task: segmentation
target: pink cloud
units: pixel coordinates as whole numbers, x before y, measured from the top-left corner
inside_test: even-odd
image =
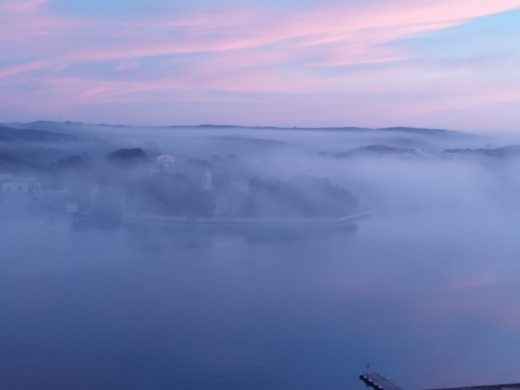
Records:
[[[0,12],[19,13],[24,13],[33,12],[41,9],[45,4],[48,0],[5,0],[0,6]]]
[[[137,17],[119,17],[109,20],[53,14],[46,10],[44,0],[9,0],[0,4],[0,61],[13,64],[0,68],[0,82],[23,83],[31,82],[54,94],[57,106],[70,107],[97,101],[111,102],[125,100],[129,95],[167,92],[171,90],[183,93],[186,99],[199,99],[198,91],[213,90],[236,93],[261,92],[326,97],[330,103],[326,109],[335,114],[348,108],[364,114],[368,109],[355,102],[345,106],[343,97],[358,93],[372,93],[384,98],[398,93],[404,101],[420,87],[443,97],[425,102],[413,100],[405,106],[396,107],[391,111],[382,103],[372,102],[372,111],[379,109],[388,120],[402,116],[410,117],[409,112],[421,114],[452,108],[465,110],[480,104],[505,101],[519,98],[515,85],[498,89],[483,97],[481,91],[493,85],[493,80],[477,79],[472,85],[460,80],[455,72],[421,77],[420,84],[406,79],[406,73],[421,72],[410,64],[404,65],[409,55],[406,51],[386,44],[393,41],[457,25],[479,17],[520,7],[520,0],[498,0],[491,2],[476,2],[472,0],[382,0],[356,4],[340,2],[294,8],[281,8],[276,14],[270,9],[245,5],[204,11],[196,11],[180,16],[172,15]],[[72,76],[74,66],[111,61],[111,68],[118,76],[80,75]],[[361,70],[354,75],[326,71],[332,68],[354,65],[393,63],[404,63],[395,69]],[[141,66],[146,58],[162,56],[161,67],[150,71]],[[452,81],[462,86],[458,92],[448,96],[446,85],[440,85],[439,80]],[[187,55],[180,65],[167,57],[172,55]]]
[[[255,48],[284,42],[288,57],[314,50],[323,50],[325,59],[316,61],[318,65],[333,66],[345,64],[382,62],[402,57],[398,54],[377,47],[390,41],[419,33],[432,31],[462,23],[473,18],[514,8],[520,6],[520,0],[501,0],[477,4],[471,0],[441,0],[418,3],[407,0],[396,1],[382,1],[377,4],[355,6],[343,5],[315,7],[296,13],[271,16],[265,11],[250,11],[228,9],[212,14],[189,15],[182,18],[156,18],[134,21],[116,21],[114,26],[105,26],[95,20],[83,19],[73,21],[48,15],[25,14],[12,20],[6,19],[4,27],[10,34],[3,39],[17,39],[16,35],[23,34],[28,46],[20,50],[29,52],[39,44],[60,57],[62,62],[84,62],[108,60],[118,60],[161,55],[203,52],[224,52]],[[28,0],[14,9],[37,10],[43,1]],[[86,29],[101,35],[79,45],[77,39]],[[183,39],[175,39],[175,31],[182,27]],[[115,39],[109,35],[108,30],[120,30]],[[26,21],[31,31],[20,28]],[[138,32],[132,27],[134,22],[139,28]]]
[[[135,69],[138,68],[139,64],[138,60],[132,59],[127,59],[119,62],[115,69],[117,71],[122,72]]]

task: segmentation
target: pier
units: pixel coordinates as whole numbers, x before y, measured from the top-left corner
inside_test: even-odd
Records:
[[[372,215],[370,212],[361,212],[338,218],[319,218],[315,219],[309,218],[197,218],[175,217],[144,214],[127,214],[122,217],[124,222],[142,224],[184,227],[189,226],[193,227],[236,228],[245,228],[249,227],[256,228],[260,227],[267,228],[340,228],[348,227],[355,223]]]
[[[389,380],[380,374],[375,372],[368,372],[360,375],[360,380],[373,390],[403,390],[402,388],[393,383]],[[485,385],[454,387],[450,388],[436,389],[426,389],[429,390],[520,390],[520,383],[514,383],[508,384]]]

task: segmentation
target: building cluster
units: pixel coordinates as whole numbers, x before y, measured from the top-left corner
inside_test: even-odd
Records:
[[[30,175],[0,174],[0,205],[7,206],[18,205],[38,205],[54,209],[61,209],[65,211],[67,199],[70,195],[69,191],[52,187],[43,182],[38,177]]]
[[[29,176],[18,176],[10,174],[2,174],[0,177],[0,195],[5,196],[38,196],[43,192],[42,188],[42,184],[37,178]]]
[[[134,215],[145,215],[165,217],[198,218],[216,218],[317,217],[344,215],[349,205],[355,206],[353,198],[348,192],[322,182],[304,181],[281,182],[251,175],[241,167],[233,156],[201,160],[166,154],[148,155],[141,151],[123,149],[112,154],[107,163],[94,164],[87,168],[75,166],[67,169],[50,169],[30,174],[0,174],[0,205],[23,204],[83,218],[115,220]],[[312,188],[313,197],[307,195],[306,188]]]

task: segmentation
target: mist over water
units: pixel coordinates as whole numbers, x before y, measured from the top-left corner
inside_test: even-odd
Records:
[[[68,190],[60,202],[74,205],[75,214],[40,205],[2,197],[0,233],[0,345],[1,389],[362,389],[357,377],[368,364],[407,389],[519,381],[518,354],[520,318],[517,301],[520,275],[518,225],[520,218],[520,153],[513,141],[415,129],[373,130],[236,129],[226,128],[144,129],[32,124],[18,127],[63,133],[75,139],[2,141],[0,150],[11,158],[2,160],[3,175],[37,178]],[[277,230],[261,233],[245,229],[199,230],[186,227],[172,229],[148,224],[104,223],[115,211],[120,215],[158,214],[178,217],[261,220],[265,218],[327,220],[353,213],[371,213],[348,229],[329,229],[293,234]],[[175,158],[175,174],[155,172],[155,157],[167,155]],[[213,181],[211,196],[202,190],[208,171]],[[53,171],[57,161],[68,161],[65,171]],[[96,202],[83,199],[95,186]],[[79,166],[69,156],[89,156]],[[134,150],[129,161],[123,151]]]

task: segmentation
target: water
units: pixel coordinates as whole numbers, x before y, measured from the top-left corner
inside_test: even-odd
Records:
[[[0,230],[1,259],[0,266],[0,345],[1,389],[363,389],[357,377],[367,363],[405,388],[414,388],[519,381],[517,364],[520,341],[518,305],[518,245],[513,244],[515,231],[510,229],[511,240],[493,234],[495,227],[514,226],[514,220],[502,219],[479,224],[479,218],[460,215],[445,219],[431,215],[383,216],[364,221],[356,235],[304,240],[253,241],[225,235],[200,243],[169,239],[167,234],[145,236],[123,231],[71,231],[65,221],[48,221],[28,217],[3,224]],[[450,221],[466,217],[466,223],[450,230]],[[407,229],[391,229],[397,225]]]

